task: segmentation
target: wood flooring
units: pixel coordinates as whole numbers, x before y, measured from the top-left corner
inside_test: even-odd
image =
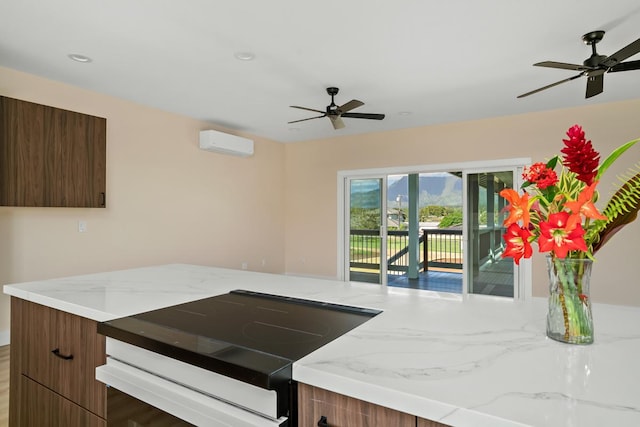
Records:
[[[9,398],[9,346],[0,346],[0,427],[8,427]]]

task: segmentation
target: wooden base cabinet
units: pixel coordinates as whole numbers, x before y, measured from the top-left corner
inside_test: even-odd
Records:
[[[23,375],[21,378],[21,400],[29,403],[21,406],[20,411],[20,427],[61,427],[74,426],[97,427],[106,427],[106,420],[90,412],[78,405]]]
[[[428,420],[418,417],[417,420],[416,426],[419,427],[449,427],[448,425],[444,424],[434,421]]]
[[[300,383],[298,383],[298,426],[340,427],[376,427],[380,426],[389,427],[448,427],[445,425],[432,421],[421,419],[415,416],[363,401],[315,387]]]
[[[17,298],[11,297],[10,394],[10,426],[46,425],[72,427],[104,425],[96,422],[106,420],[106,386],[95,379],[95,367],[105,363],[105,338],[97,333],[97,322]],[[33,414],[38,414],[38,418],[35,422]]]

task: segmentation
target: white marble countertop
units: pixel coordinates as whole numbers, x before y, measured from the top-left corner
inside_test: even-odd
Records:
[[[594,304],[595,344],[588,346],[571,346],[545,338],[546,300],[536,298],[525,303],[497,297],[468,296],[305,278],[179,264],[103,273],[3,286],[6,294],[100,321],[107,320],[224,293],[234,289],[244,289],[323,301],[381,309],[383,313],[297,362],[293,366],[294,380],[454,426],[484,427],[517,426],[640,426],[640,365],[636,362],[640,351],[640,308]]]

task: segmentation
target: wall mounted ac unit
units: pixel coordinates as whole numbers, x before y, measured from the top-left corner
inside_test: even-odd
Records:
[[[254,151],[254,141],[249,139],[221,132],[213,130],[200,131],[200,136],[199,145],[201,149],[209,151],[245,157],[253,155]]]

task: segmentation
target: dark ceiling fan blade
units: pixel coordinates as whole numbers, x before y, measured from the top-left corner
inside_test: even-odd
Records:
[[[368,119],[377,120],[381,120],[385,118],[385,114],[365,113],[343,113],[340,117],[353,118]]]
[[[640,60],[636,60],[634,61],[629,61],[620,63],[612,67],[607,71],[609,72],[614,72],[625,71],[636,70],[640,69]]]
[[[522,98],[539,92],[550,88],[561,84],[578,78],[584,75],[581,73],[579,74],[569,78],[565,79],[559,81],[543,87],[534,90],[521,95],[517,96],[517,98]]]
[[[305,107],[297,106],[290,106],[291,108],[295,108],[309,111],[321,113],[326,114],[326,112],[324,111],[314,109]]]
[[[618,64],[628,58],[640,52],[640,39],[635,41],[624,47],[604,60],[602,64],[608,67],[612,67]]]
[[[300,122],[314,119],[321,118],[325,117],[327,115],[325,114],[322,115],[314,117],[297,120],[293,121],[287,122],[288,124]]]
[[[545,61],[533,64],[535,66],[546,67],[550,68],[563,69],[578,71],[590,70],[590,68],[583,65],[565,63],[552,61]]]
[[[585,98],[589,98],[599,94],[603,92],[603,88],[604,74],[593,75],[588,77],[587,81],[586,94]]]
[[[327,116],[329,117],[335,130],[344,128],[346,126],[345,125],[341,118],[337,115],[331,115]]]
[[[348,102],[337,108],[339,114],[341,114],[349,111],[364,105],[364,103],[358,100],[355,100],[355,99]]]
[[[365,104],[361,101],[354,99],[340,106],[337,106],[334,101],[334,97],[338,94],[339,90],[337,87],[328,87],[327,92],[331,97],[331,103],[327,106],[325,111],[299,106],[291,106],[289,107],[320,113],[322,114],[319,116],[287,122],[290,123],[295,123],[324,117],[328,117],[330,120],[334,129],[341,129],[345,127],[342,117],[365,119],[381,120],[385,118],[385,114],[359,113],[352,113],[348,112]]]
[[[534,64],[536,66],[580,71],[581,73],[577,75],[526,93],[516,97],[522,98],[580,77],[587,76],[586,94],[586,98],[590,98],[603,92],[604,86],[604,73],[634,70],[640,70],[640,60],[624,62],[627,58],[640,53],[640,38],[629,44],[610,56],[599,55],[596,50],[596,46],[603,38],[605,34],[605,30],[596,30],[583,35],[582,40],[585,44],[590,46],[592,51],[591,56],[584,61],[582,65],[551,61],[545,61]]]

